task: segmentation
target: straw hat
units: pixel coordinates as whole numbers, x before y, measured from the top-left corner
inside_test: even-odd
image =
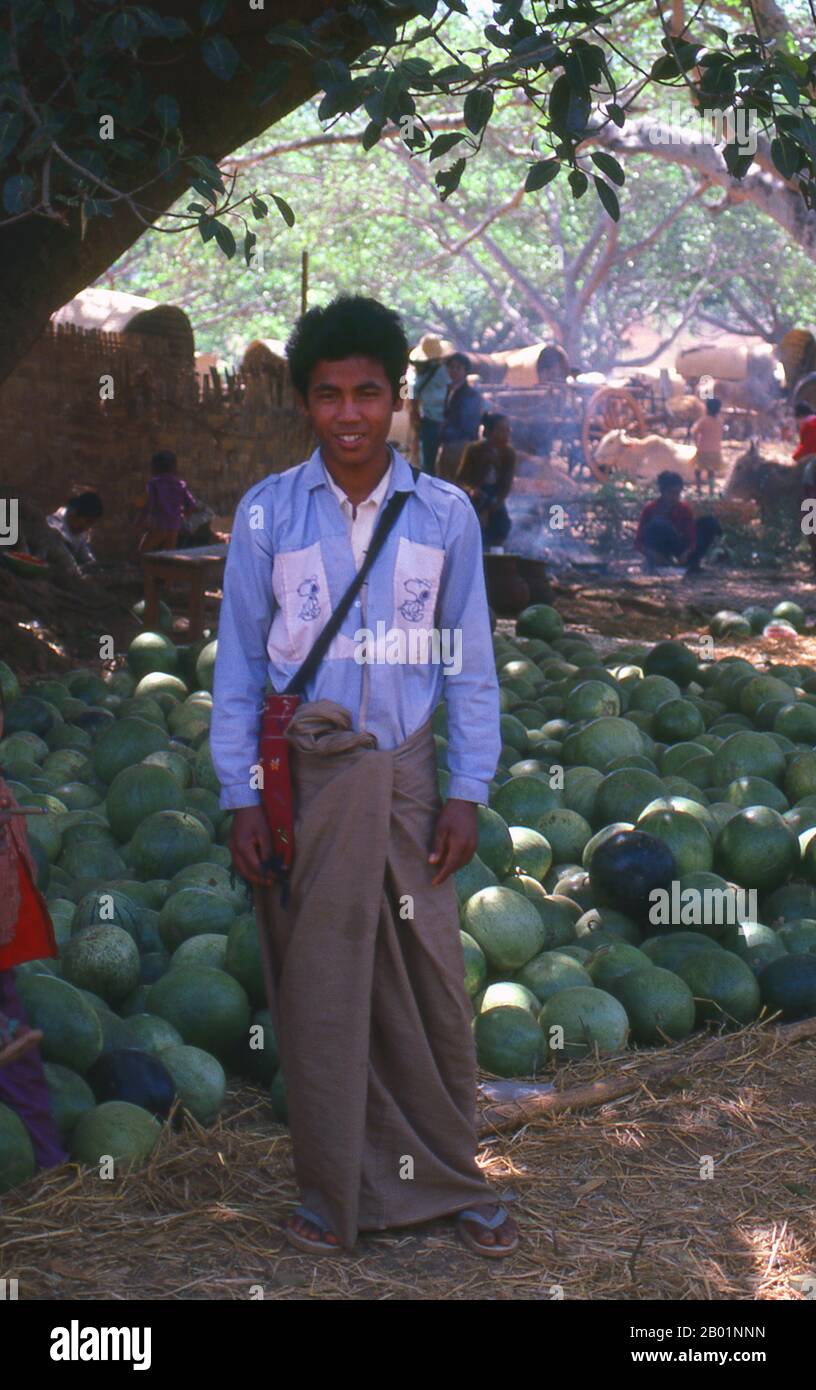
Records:
[[[410,361],[417,363],[445,358],[455,351],[453,345],[447,341],[431,334],[424,334],[419,343],[410,354]]]

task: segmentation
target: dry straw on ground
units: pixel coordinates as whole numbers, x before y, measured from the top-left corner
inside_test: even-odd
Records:
[[[3,1197],[0,1225],[0,1270],[18,1281],[20,1299],[223,1299],[488,1300],[803,1299],[816,1293],[816,1041],[786,1044],[775,1028],[751,1028],[733,1036],[723,1057],[698,1057],[706,1042],[694,1039],[675,1050],[684,1065],[653,1089],[646,1079],[658,1053],[570,1065],[555,1078],[559,1089],[617,1076],[625,1064],[632,1082],[629,1094],[597,1109],[569,1112],[484,1141],[482,1162],[498,1194],[514,1198],[512,1209],[522,1228],[522,1247],[507,1263],[486,1262],[460,1246],[450,1221],[362,1238],[354,1254],[316,1260],[285,1246],[279,1227],[295,1199],[289,1139],[260,1093],[249,1087],[232,1090],[228,1110],[214,1129],[167,1130],[149,1166],[109,1182],[72,1166],[45,1174]]]

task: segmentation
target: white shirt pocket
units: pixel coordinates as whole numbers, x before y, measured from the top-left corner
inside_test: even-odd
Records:
[[[440,579],[445,557],[444,550],[412,541],[405,537],[400,537],[394,571],[393,588],[393,613],[392,626],[406,632],[430,629],[434,626]]]
[[[269,632],[267,650],[271,661],[289,663],[303,661],[320,632],[328,620],[331,610],[328,587],[319,541],[304,549],[288,552],[280,552],[275,555],[272,580],[273,590],[278,607]]]

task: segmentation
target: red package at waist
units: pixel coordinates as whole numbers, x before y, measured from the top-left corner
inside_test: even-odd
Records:
[[[300,702],[300,696],[272,694],[265,701],[261,724],[259,748],[259,762],[262,774],[262,803],[272,838],[273,852],[269,867],[284,880],[292,864],[294,852],[293,803],[289,756],[290,750],[286,735],[287,728]]]

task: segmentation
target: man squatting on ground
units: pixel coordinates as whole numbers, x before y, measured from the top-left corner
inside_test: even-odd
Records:
[[[397,315],[372,299],[344,296],[301,317],[286,347],[292,380],[319,443],[309,461],[255,484],[238,505],[227,560],[214,687],[213,760],[222,785],[221,806],[235,811],[231,847],[235,867],[254,887],[260,939],[286,1088],[296,1176],[302,1202],[284,1229],[290,1243],[314,1252],[353,1247],[358,1232],[408,1225],[458,1213],[458,1231],[469,1246],[491,1257],[509,1254],[519,1241],[514,1221],[494,1199],[475,1161],[476,1070],[452,873],[471,860],[477,841],[476,804],[485,802],[500,750],[498,693],[483,573],[480,527],[469,498],[455,485],[412,469],[386,442],[408,360],[408,343]],[[267,864],[273,843],[251,772],[256,765],[265,678],[282,693],[362,563],[377,514],[398,489],[408,500],[287,729],[294,802],[294,861],[286,900]],[[461,632],[461,668],[444,675],[440,664],[359,662],[359,632],[434,628]],[[444,694],[448,711],[450,785],[444,807],[438,791],[430,716]]]

